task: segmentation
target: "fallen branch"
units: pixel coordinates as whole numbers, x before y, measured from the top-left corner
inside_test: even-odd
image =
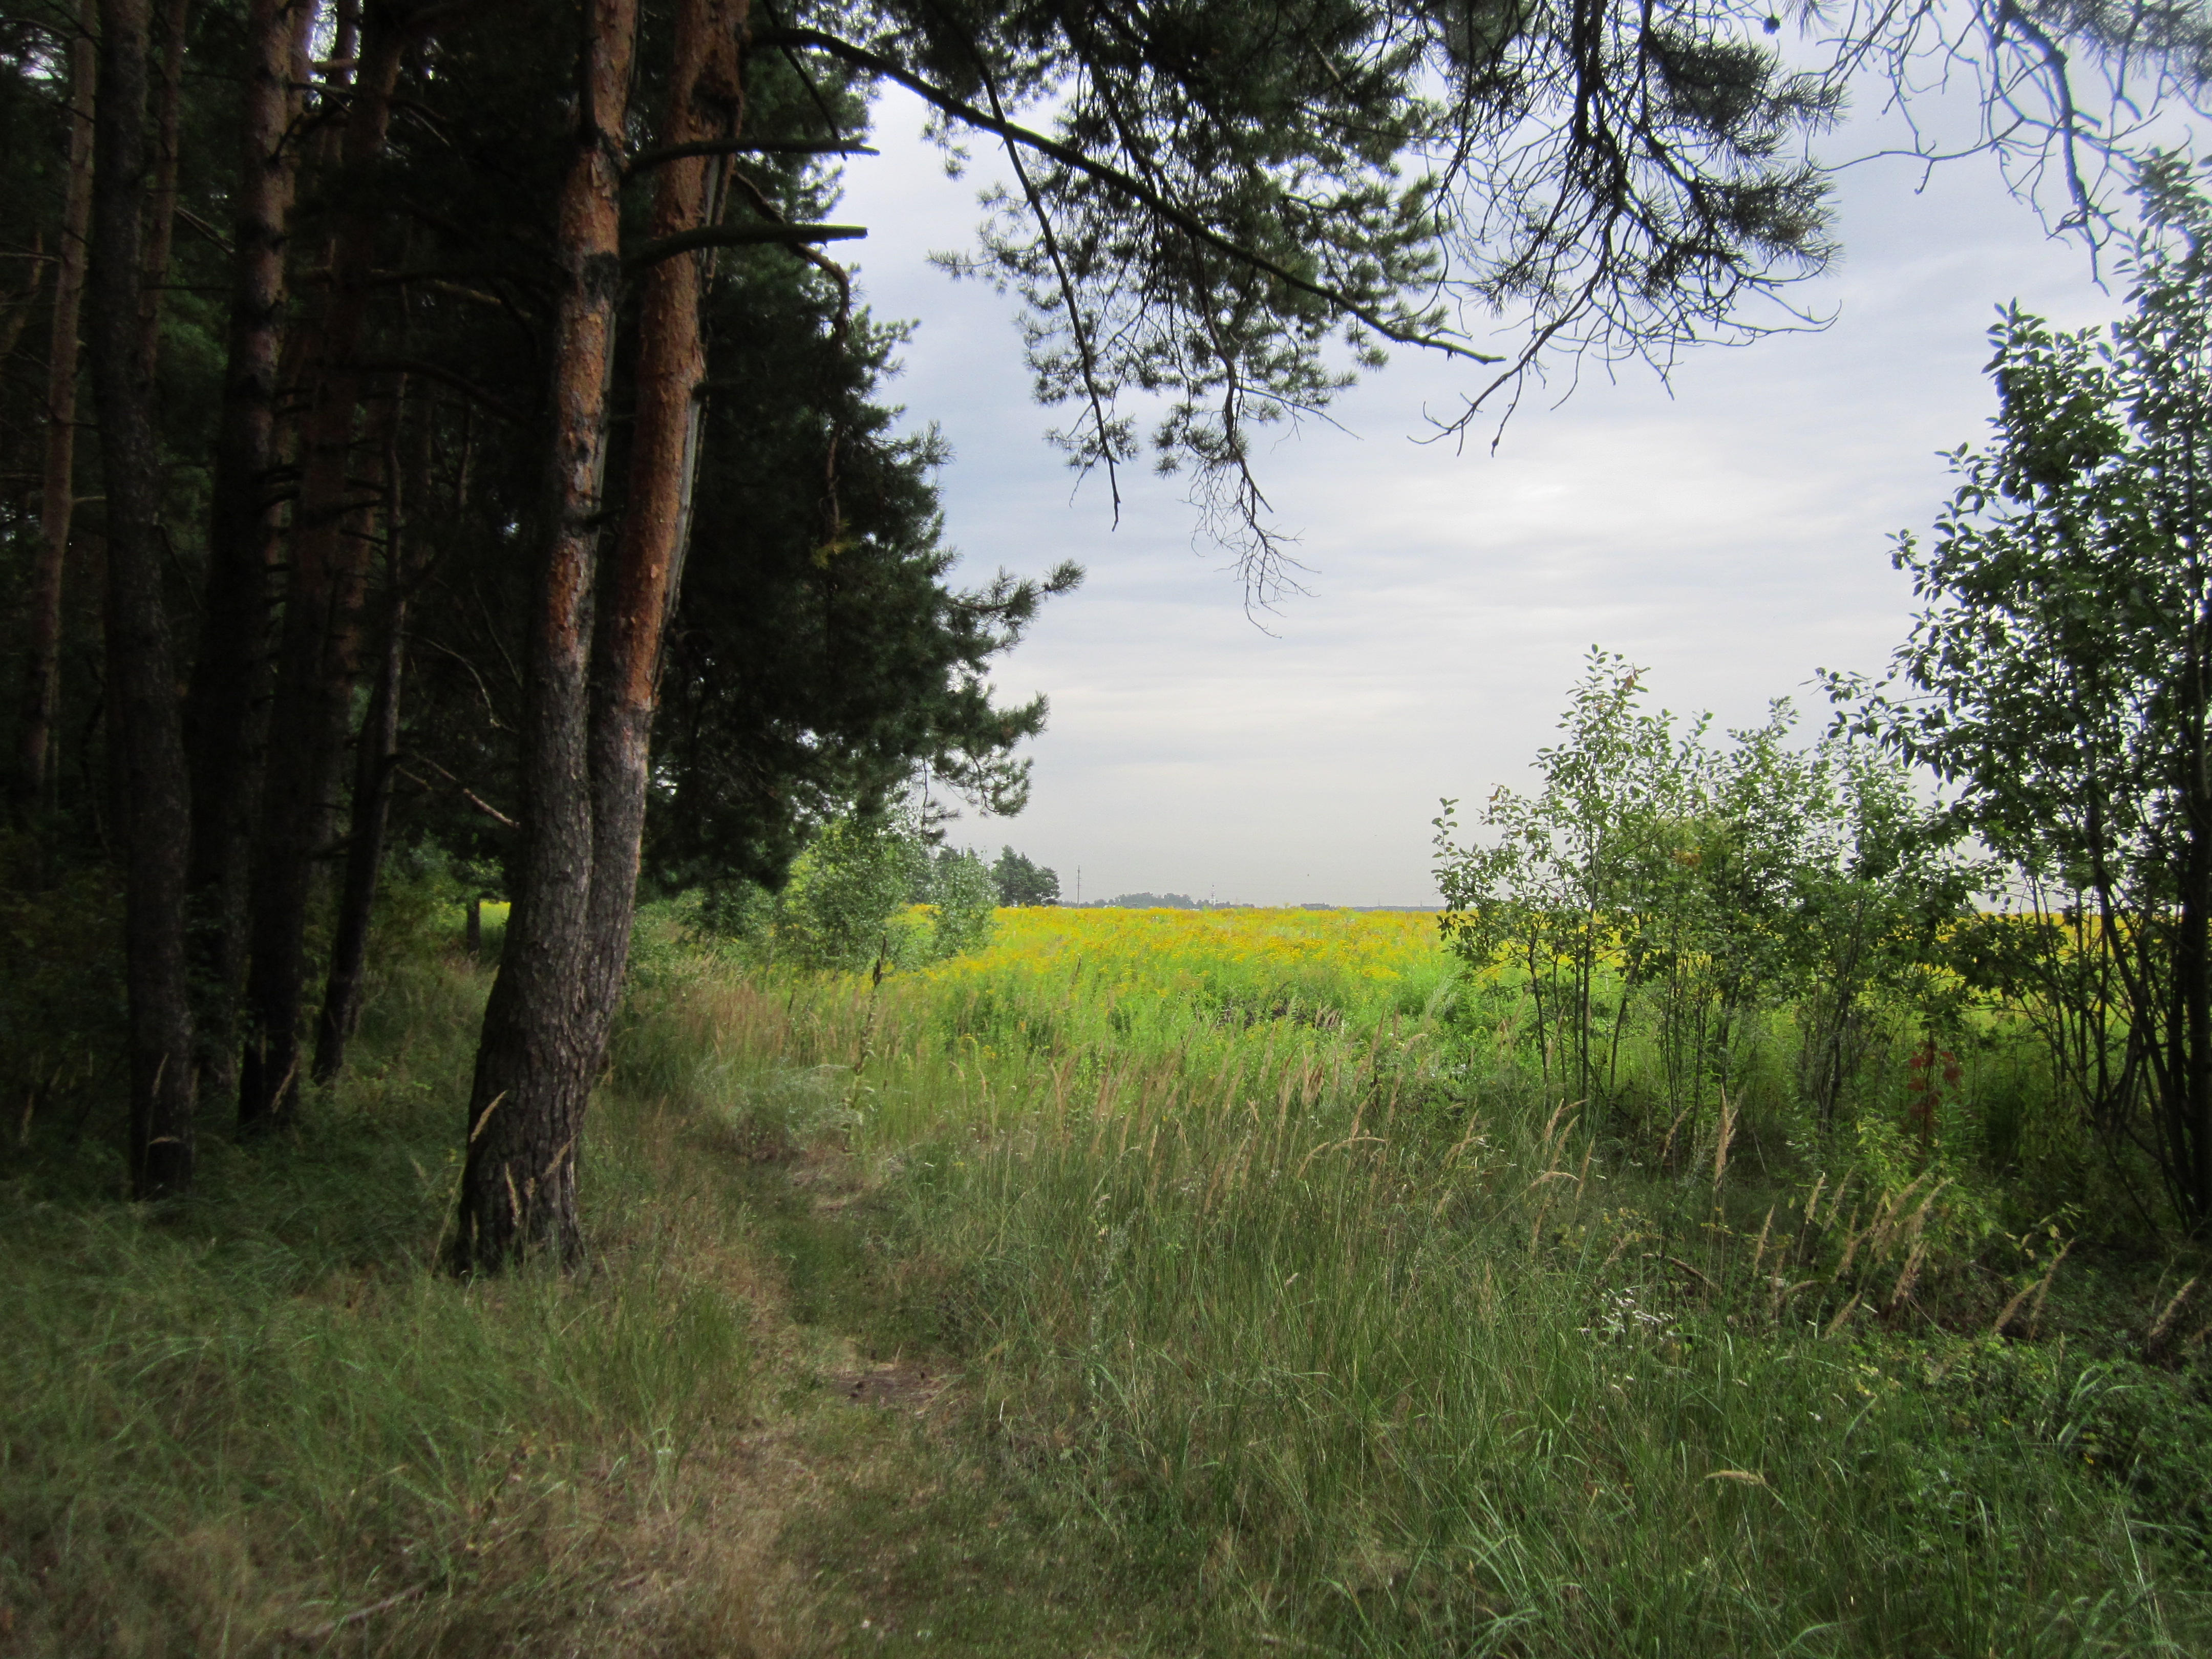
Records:
[[[416,759],[440,774],[471,804],[503,826],[511,830],[520,830],[519,822],[493,806],[464,784],[452,773],[426,756],[416,756]],[[425,789],[433,787],[410,773],[404,773]]]

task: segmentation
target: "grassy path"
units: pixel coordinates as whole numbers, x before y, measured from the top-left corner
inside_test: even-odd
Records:
[[[2027,1341],[1986,1334],[2012,1285],[1963,1249],[1934,1183],[1799,1182],[1711,1136],[1664,1174],[1471,1063],[1437,988],[1374,973],[1361,1003],[1287,933],[1166,988],[1093,938],[1073,970],[1046,951],[886,990],[748,981],[702,958],[647,963],[596,1118],[586,1176],[596,1254],[590,1273],[457,1285],[433,1269],[453,1194],[452,1123],[484,975],[437,951],[391,963],[352,1077],[300,1146],[210,1146],[204,1195],[161,1216],[118,1206],[102,1125],[46,1121],[0,1189],[0,1270],[13,1341],[0,1341],[0,1653],[122,1655],[1218,1656],[2145,1655],[2212,1651],[2212,1423],[2201,1313],[2148,1340],[2160,1301],[2087,1300],[2065,1279]]]

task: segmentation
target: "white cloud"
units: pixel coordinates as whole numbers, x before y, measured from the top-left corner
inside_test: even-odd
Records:
[[[2051,241],[1981,163],[1955,163],[1917,195],[1913,169],[1878,162],[1846,173],[1841,203],[1844,261],[1802,297],[1840,316],[1831,330],[1686,357],[1668,390],[1639,368],[1591,377],[1560,409],[1528,402],[1497,453],[1417,443],[1424,410],[1457,407],[1448,366],[1404,360],[1358,389],[1336,410],[1343,432],[1314,422],[1263,457],[1280,522],[1299,532],[1312,592],[1255,629],[1220,556],[1191,548],[1195,517],[1172,482],[1128,471],[1119,530],[1101,478],[1080,487],[1042,435],[1059,414],[1033,405],[1007,301],[926,265],[928,250],[966,245],[977,218],[974,182],[947,181],[909,101],[890,97],[879,112],[880,159],[853,163],[842,216],[871,227],[858,252],[867,300],[878,314],[921,319],[894,395],[945,428],[957,455],[944,480],[949,532],[971,572],[1079,558],[1091,574],[1082,592],[1056,602],[996,676],[1008,696],[1050,695],[1052,725],[1035,746],[1036,791],[1023,818],[955,826],[977,843],[1010,842],[1093,896],[1147,888],[1259,902],[1430,902],[1429,826],[1439,794],[1480,799],[1498,781],[1520,783],[1593,641],[1648,664],[1659,700],[1747,723],[1778,694],[1799,696],[1816,666],[1877,669],[1905,630],[1911,594],[1887,559],[1891,532],[1927,524],[1949,487],[1936,453],[1981,437],[1992,402],[1981,371],[1994,306],[2014,297],[2070,326],[2109,317],[2120,302],[2092,287],[2080,248]]]

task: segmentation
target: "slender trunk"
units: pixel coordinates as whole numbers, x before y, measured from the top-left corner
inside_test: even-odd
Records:
[[[2172,973],[2165,1045],[2166,1050],[2161,1099],[2166,1160],[2172,1188],[2185,1226],[2194,1231],[2212,1218],[2212,1185],[2204,1169],[2205,1127],[2212,1120],[2212,961],[2208,961],[2208,933],[2212,933],[2212,817],[2194,800],[2188,803],[2189,836],[2183,854],[2179,902],[2173,922]]]
[[[608,606],[600,619],[592,731],[592,780],[597,813],[591,928],[596,995],[609,1020],[618,1000],[633,920],[648,774],[649,746],[667,625],[676,603],[689,537],[702,417],[706,358],[700,310],[712,252],[664,259],[641,274],[635,404],[627,495]],[[734,137],[741,118],[742,96],[738,46],[746,23],[747,0],[684,0],[676,17],[675,52],[662,143],[682,143]],[[649,235],[657,240],[679,234],[719,217],[727,161],[691,157],[665,164],[658,178]]]
[[[246,968],[248,854],[258,799],[259,756],[266,720],[270,587],[276,536],[270,477],[273,465],[277,362],[281,347],[287,221],[300,149],[287,139],[307,74],[305,46],[313,0],[252,0],[248,15],[227,368],[214,457],[204,634],[186,704],[187,741],[192,771],[192,864],[189,873],[203,1097],[213,1101],[236,1090],[237,999]]]
[[[386,445],[385,526],[386,592],[381,653],[374,688],[358,736],[343,884],[319,1025],[313,1075],[320,1085],[332,1081],[343,1068],[346,1045],[358,1026],[370,923],[384,847],[398,740],[404,663],[406,607],[415,566],[406,509],[419,498],[428,463],[429,410],[418,418],[420,438],[409,478],[404,489],[393,446]]]
[[[148,0],[100,0],[101,86],[95,146],[89,350],[106,487],[109,665],[122,726],[109,735],[122,754],[126,777],[126,974],[131,1027],[131,1178],[134,1195],[147,1199],[184,1192],[191,1182],[194,1078],[183,912],[187,793],[169,627],[162,589],[159,468],[150,369],[141,351],[142,228],[145,201]]]
[[[92,33],[94,0],[82,0],[70,44],[70,142],[46,392],[46,432],[40,533],[29,585],[21,726],[19,730],[15,768],[18,807],[26,815],[36,815],[45,798],[58,707],[60,641],[64,562],[73,514],[80,323],[86,276],[86,249],[92,210],[96,52]]]
[[[31,249],[33,258],[22,289],[5,301],[3,319],[0,319],[0,370],[9,362],[36,308],[46,268],[41,233],[34,233]]]
[[[149,197],[144,252],[146,285],[142,299],[142,354],[151,372],[158,372],[161,316],[169,269],[179,185],[180,142],[181,87],[191,0],[166,0],[161,17],[162,59],[161,82],[155,117],[155,177]]]
[[[2212,656],[2206,649],[2212,629],[2201,602],[2191,617],[2183,688],[2188,740],[2182,792],[2186,840],[2183,850],[2169,1040],[2172,1048],[2165,1102],[2172,1182],[2187,1228],[2200,1234],[2212,1224],[2212,752],[2208,752],[2208,717],[2212,717]]]
[[[307,972],[306,931],[317,864],[330,842],[353,689],[359,672],[359,624],[368,569],[368,543],[348,533],[349,476],[363,379],[354,366],[373,297],[367,284],[382,224],[366,204],[345,215],[335,241],[313,401],[303,422],[301,488],[293,518],[290,574],[278,652],[266,767],[285,787],[265,791],[253,856],[250,901],[250,945],[239,1099],[241,1129],[273,1127],[290,1121],[298,1104],[302,1058],[300,1026]],[[384,149],[393,88],[410,34],[398,21],[383,8],[374,13],[354,84],[343,157],[349,173],[369,167]]]
[[[596,537],[591,521],[600,493],[618,227],[615,162],[600,135],[617,133],[635,19],[634,0],[596,0],[591,10],[574,160],[561,201],[563,291],[556,350],[553,536],[532,653],[527,714],[526,817],[508,942],[488,1008],[472,1094],[454,1265],[461,1270],[493,1270],[522,1251],[547,1250],[574,1264],[583,1252],[574,1187],[578,1143],[620,989],[634,907],[651,723],[666,621],[680,576],[703,365],[698,318],[702,261],[689,254],[656,264],[644,276],[629,501],[597,641],[596,690],[587,653]],[[740,105],[738,47],[745,21],[744,0],[681,0],[662,143],[734,131]],[[701,223],[712,210],[714,170],[696,156],[667,165],[657,179],[652,234],[663,237]]]
[[[619,293],[619,207],[623,141],[637,19],[636,0],[586,0],[571,157],[558,202],[558,295],[553,339],[547,555],[532,631],[526,696],[521,836],[506,950],[486,1009],[466,1123],[467,1143],[453,1261],[457,1271],[494,1270],[524,1249],[550,1249],[568,1261],[581,1256],[572,1156],[604,1038],[595,1032],[584,976],[592,857],[592,817],[587,750],[589,644],[606,453],[607,402]]]

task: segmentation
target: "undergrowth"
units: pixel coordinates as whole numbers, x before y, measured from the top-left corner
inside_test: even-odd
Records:
[[[487,976],[456,953],[389,952],[353,1077],[312,1105],[305,1134],[239,1147],[208,1125],[198,1197],[160,1210],[125,1205],[102,1105],[34,1123],[0,1193],[0,1255],[10,1336],[0,1345],[0,1650],[54,1654],[780,1652],[787,1595],[769,1547],[786,1498],[757,1407],[775,1285],[751,1254],[741,1207],[668,1122],[637,1102],[608,1101],[590,1176],[599,1243],[593,1270],[571,1279],[538,1272],[464,1285],[433,1266],[453,1202],[454,1122]]]

